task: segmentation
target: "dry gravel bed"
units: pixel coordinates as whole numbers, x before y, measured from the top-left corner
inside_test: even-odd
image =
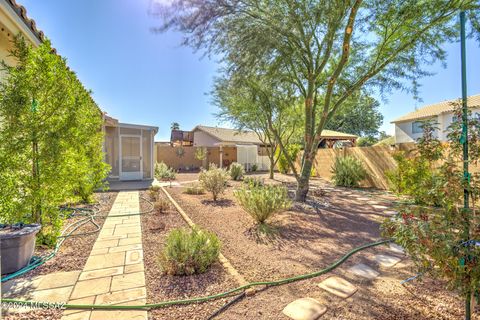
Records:
[[[381,191],[335,188],[319,180],[315,180],[312,186],[326,188],[326,194],[313,192],[306,205],[295,204],[291,210],[273,217],[269,222],[276,230],[275,234],[267,237],[258,233],[254,227],[254,220],[238,206],[233,195],[234,188],[238,187],[239,182],[230,182],[230,186],[218,203],[212,203],[210,195],[188,195],[183,192],[185,187],[167,188],[170,193],[195,223],[216,233],[224,243],[222,252],[248,281],[277,279],[314,271],[325,268],[353,248],[380,239],[379,223],[388,216],[380,206],[391,208],[395,198]],[[401,286],[400,281],[414,275],[411,262],[405,258],[393,268],[379,268],[374,261],[374,254],[397,255],[384,246],[363,250],[328,275],[268,289],[246,298],[223,313],[218,319],[288,319],[280,312],[289,302],[302,297],[316,298],[328,306],[328,311],[321,319],[462,319],[463,303],[456,295],[446,290],[444,283],[427,278],[422,281],[416,280]],[[341,276],[356,285],[360,289],[356,294],[345,300],[337,298],[318,288],[317,284],[332,274]],[[351,277],[346,270],[356,263],[365,263],[380,271],[380,277],[374,282]],[[289,185],[292,181],[289,176],[281,181],[272,182]]]
[[[177,211],[173,207],[165,213],[156,212],[142,216],[142,237],[144,254],[145,274],[147,286],[147,303],[154,303],[171,300],[199,297],[219,293],[239,285],[223,268],[219,262],[214,263],[205,274],[186,276],[174,276],[162,275],[158,262],[158,256],[162,249],[168,232],[174,228],[188,227]],[[154,319],[206,319],[219,308],[233,298],[226,298],[203,303],[160,308],[149,311],[149,318]],[[141,201],[142,211],[147,211],[150,207],[145,201]],[[140,196],[149,200],[148,192],[142,191]],[[160,197],[166,197],[160,190]]]

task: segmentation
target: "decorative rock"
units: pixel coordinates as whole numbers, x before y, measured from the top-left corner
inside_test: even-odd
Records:
[[[346,280],[342,278],[335,276],[331,276],[320,283],[318,286],[326,291],[344,299],[349,297],[354,294],[358,290],[355,286]]]
[[[391,256],[379,254],[375,256],[375,260],[377,261],[380,266],[385,267],[392,267],[396,264],[401,261],[401,259],[393,256]]]
[[[358,276],[369,279],[371,280],[376,278],[379,276],[379,272],[364,264],[356,264],[349,269],[347,270],[351,273]]]
[[[283,310],[283,314],[292,319],[297,320],[313,320],[317,319],[323,315],[327,310],[327,308],[319,303],[318,301],[312,298],[302,298],[294,301],[287,305]]]
[[[373,204],[372,207],[376,209],[388,209],[388,207],[383,205],[381,205]]]

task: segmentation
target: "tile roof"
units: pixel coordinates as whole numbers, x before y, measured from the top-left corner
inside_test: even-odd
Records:
[[[392,121],[391,123],[394,123],[407,121],[423,119],[435,116],[453,111],[454,107],[453,103],[459,100],[457,99],[453,100],[448,100],[434,104],[428,105],[421,108],[415,111],[409,113]],[[480,94],[468,96],[467,101],[468,107],[480,107]]]
[[[236,129],[213,127],[198,125],[191,131],[200,130],[212,136],[221,142],[247,143],[250,144],[263,144],[255,132],[251,131],[245,130],[240,131]],[[348,139],[357,138],[357,136],[355,135],[329,130],[323,130],[322,137],[327,138],[341,138]]]
[[[44,33],[36,28],[36,22],[32,19],[30,19],[27,15],[27,11],[25,7],[19,4],[17,4],[15,0],[5,0],[17,14],[25,24],[32,32],[35,36],[42,43],[45,39]]]

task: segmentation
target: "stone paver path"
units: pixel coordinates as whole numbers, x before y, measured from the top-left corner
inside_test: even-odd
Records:
[[[122,191],[118,195],[100,232],[88,259],[69,297],[68,304],[89,304],[140,305],[146,303],[146,293],[141,232],[141,223],[139,215],[128,215],[140,212],[138,191]],[[147,319],[147,311],[138,310],[65,310],[62,320],[81,319],[89,320],[104,319]]]
[[[326,312],[327,308],[321,304],[316,300],[312,298],[302,298],[294,301],[287,305],[283,310],[284,314],[292,319],[297,320],[316,320]]]
[[[396,264],[401,261],[401,259],[396,257],[387,255],[379,254],[380,255],[376,255],[375,258],[376,262],[382,267],[388,267],[386,268],[392,267]]]
[[[317,285],[326,291],[339,297],[345,299],[352,295],[358,290],[357,287],[352,284],[346,280],[342,278],[335,276],[331,276]]]
[[[348,269],[349,272],[357,276],[365,278],[371,280],[376,278],[379,276],[379,272],[364,264],[359,264],[355,265]]]

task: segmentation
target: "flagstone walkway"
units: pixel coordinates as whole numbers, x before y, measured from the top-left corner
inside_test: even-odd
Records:
[[[122,191],[118,195],[100,232],[88,259],[70,295],[68,303],[73,304],[141,305],[146,303],[146,293],[141,232],[141,223],[139,215],[129,215],[140,212],[138,191]],[[117,320],[126,319],[147,319],[147,311],[138,310],[65,310],[62,320],[80,320],[113,319]]]

